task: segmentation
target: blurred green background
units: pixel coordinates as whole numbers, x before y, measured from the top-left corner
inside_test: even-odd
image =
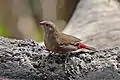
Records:
[[[79,0],[0,0],[0,36],[3,36],[13,38],[20,39],[31,38],[37,41],[41,41],[43,40],[43,36],[44,32],[43,31],[38,24],[39,20],[50,20],[54,22],[58,27],[59,25],[60,30],[63,30],[65,26],[71,17]]]

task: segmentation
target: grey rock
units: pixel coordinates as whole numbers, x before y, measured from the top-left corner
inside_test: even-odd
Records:
[[[120,46],[120,35],[119,37],[120,31],[120,5],[118,1],[119,0],[80,0],[80,1],[77,6],[74,13],[69,22],[67,25],[67,26],[63,32],[77,37],[81,39],[86,43],[95,47],[99,49],[110,48],[118,46]]]
[[[0,37],[0,77],[6,79],[10,80],[8,79],[22,80],[20,79],[27,80],[70,80],[119,80],[120,76],[120,49],[119,47],[115,47],[110,49],[99,50],[96,52],[83,52],[66,54],[62,54],[50,52],[46,51],[44,46],[42,44],[30,39],[23,40],[7,39],[9,38]]]

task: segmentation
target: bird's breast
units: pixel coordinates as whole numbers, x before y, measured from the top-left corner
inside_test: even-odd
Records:
[[[53,35],[49,34],[50,35],[45,35],[45,37],[44,42],[46,47],[50,50],[54,50],[58,45],[58,44],[55,37]]]

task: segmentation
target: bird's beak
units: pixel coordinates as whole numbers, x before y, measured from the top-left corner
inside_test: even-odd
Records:
[[[44,25],[44,22],[42,21],[38,24],[43,25]]]

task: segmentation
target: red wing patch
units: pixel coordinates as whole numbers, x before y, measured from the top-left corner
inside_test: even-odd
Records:
[[[76,45],[78,49],[83,48],[88,49],[90,47],[85,44],[81,42],[80,42]]]

